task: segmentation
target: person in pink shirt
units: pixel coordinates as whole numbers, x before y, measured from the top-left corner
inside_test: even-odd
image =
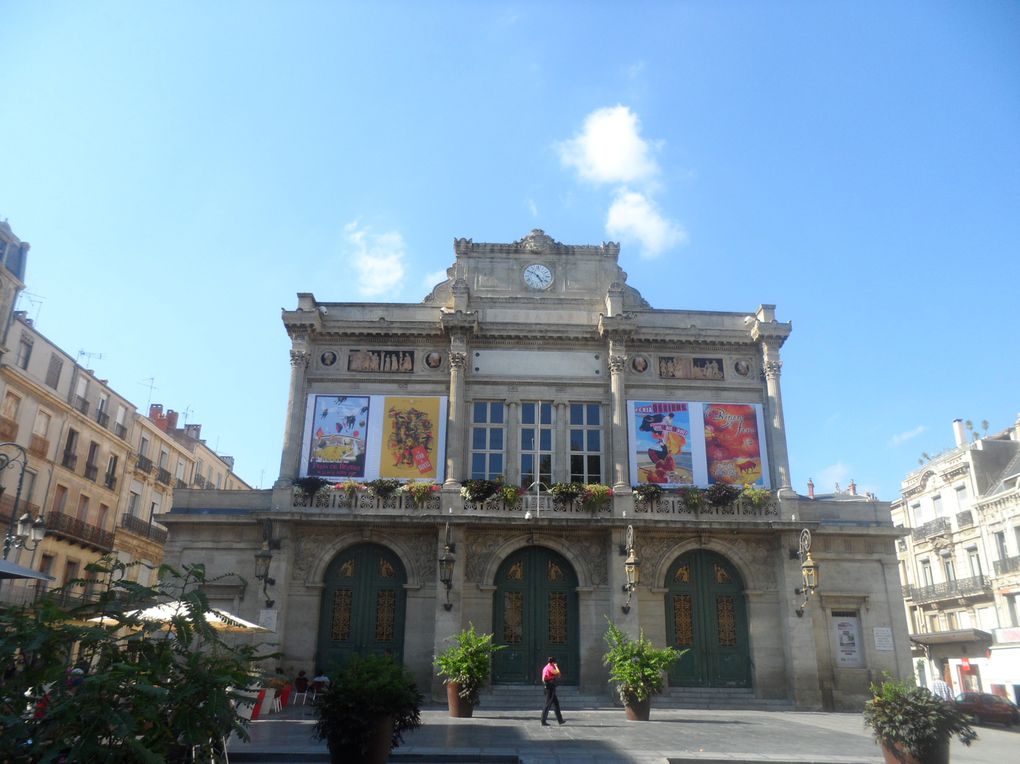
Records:
[[[562,716],[558,699],[556,692],[556,685],[561,673],[556,661],[555,657],[549,657],[547,663],[542,672],[542,679],[545,690],[545,705],[543,710],[541,722],[543,726],[549,726],[547,720],[550,709],[554,710],[558,722],[561,726],[565,721]]]

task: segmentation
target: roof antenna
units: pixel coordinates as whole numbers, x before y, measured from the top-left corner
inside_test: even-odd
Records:
[[[152,391],[157,388],[154,383],[156,378],[151,377],[143,380],[138,383],[149,388],[149,395],[146,410],[148,410],[151,406]]]

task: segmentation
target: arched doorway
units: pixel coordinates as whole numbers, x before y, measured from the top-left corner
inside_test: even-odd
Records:
[[[743,581],[735,567],[721,555],[707,550],[694,550],[680,556],[668,570],[666,580],[667,592],[665,598],[667,634],[671,646],[689,650],[669,671],[670,684],[675,686],[750,687],[750,668],[746,606]]]
[[[338,554],[326,569],[321,600],[316,666],[328,670],[345,665],[353,655],[362,653],[389,654],[402,663],[406,595],[404,587],[407,579],[403,564],[393,552],[380,545],[367,543],[351,547]]]
[[[579,673],[577,576],[571,564],[559,553],[543,547],[528,546],[512,554],[500,565],[495,578],[496,591],[494,597],[494,644],[506,646],[493,655],[493,682],[535,684],[540,681],[541,671],[549,655],[557,658],[563,684],[577,684]]]

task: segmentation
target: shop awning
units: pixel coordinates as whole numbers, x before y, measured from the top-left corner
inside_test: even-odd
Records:
[[[991,644],[993,638],[990,633],[977,629],[970,628],[948,631],[912,634],[908,638],[913,642],[924,645],[959,644],[968,643],[984,643]]]

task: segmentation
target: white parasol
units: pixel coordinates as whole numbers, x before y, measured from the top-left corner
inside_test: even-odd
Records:
[[[203,614],[211,627],[218,631],[233,633],[248,633],[269,632],[270,629],[248,621],[219,608],[211,608]],[[136,617],[143,621],[169,624],[173,618],[188,615],[187,604],[178,600],[169,602],[143,609],[125,612],[125,616]],[[101,616],[89,620],[104,625],[110,625],[118,621],[108,616]]]

